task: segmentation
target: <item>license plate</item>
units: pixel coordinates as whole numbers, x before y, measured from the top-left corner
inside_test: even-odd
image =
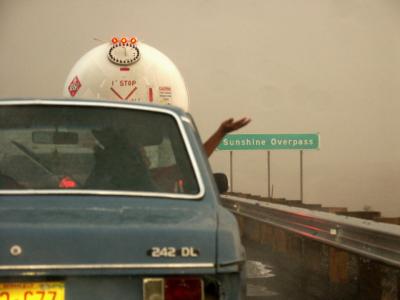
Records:
[[[0,283],[0,300],[64,300],[64,295],[65,291],[64,282],[19,282],[17,283]]]

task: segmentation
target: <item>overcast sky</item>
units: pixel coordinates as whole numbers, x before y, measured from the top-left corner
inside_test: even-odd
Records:
[[[135,35],[142,41],[157,48],[171,58],[184,76],[190,95],[190,110],[196,121],[203,139],[207,138],[225,118],[248,116],[254,120],[240,133],[321,133],[321,147],[320,151],[307,151],[304,155],[304,200],[309,203],[321,203],[327,206],[343,206],[360,210],[366,209],[381,210],[385,216],[400,216],[400,96],[400,2],[396,0],[173,0],[166,1],[43,0],[0,0],[0,97],[61,97],[65,79],[75,62],[85,53],[99,44],[93,38],[108,40],[117,35]],[[266,152],[243,151],[234,153],[234,191],[266,195]],[[274,196],[299,199],[299,152],[275,151],[271,154],[272,163],[271,182],[274,186]],[[229,173],[229,154],[220,150],[211,157],[212,170]]]

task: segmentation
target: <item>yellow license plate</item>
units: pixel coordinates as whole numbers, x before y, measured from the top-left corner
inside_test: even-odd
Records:
[[[65,292],[64,282],[19,282],[17,283],[0,283],[0,300],[64,300],[64,296]]]

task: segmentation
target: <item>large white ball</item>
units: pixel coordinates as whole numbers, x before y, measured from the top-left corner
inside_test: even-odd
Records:
[[[86,99],[100,99],[174,105],[188,112],[188,93],[183,79],[178,69],[170,59],[158,50],[141,42],[138,42],[133,45],[139,50],[139,59],[135,62],[131,64],[114,62],[109,57],[110,49],[116,45],[119,51],[117,55],[122,56],[127,55],[124,46],[118,47],[118,44],[108,43],[102,44],[92,49],[79,59],[70,72],[66,80],[63,92],[64,97]]]

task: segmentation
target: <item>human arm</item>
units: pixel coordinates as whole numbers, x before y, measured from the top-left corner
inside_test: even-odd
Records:
[[[249,118],[245,117],[236,121],[232,118],[225,120],[214,133],[203,145],[205,150],[208,157],[212,156],[211,155],[220,143],[226,134],[231,133],[229,132],[235,131],[247,125],[252,120]]]

